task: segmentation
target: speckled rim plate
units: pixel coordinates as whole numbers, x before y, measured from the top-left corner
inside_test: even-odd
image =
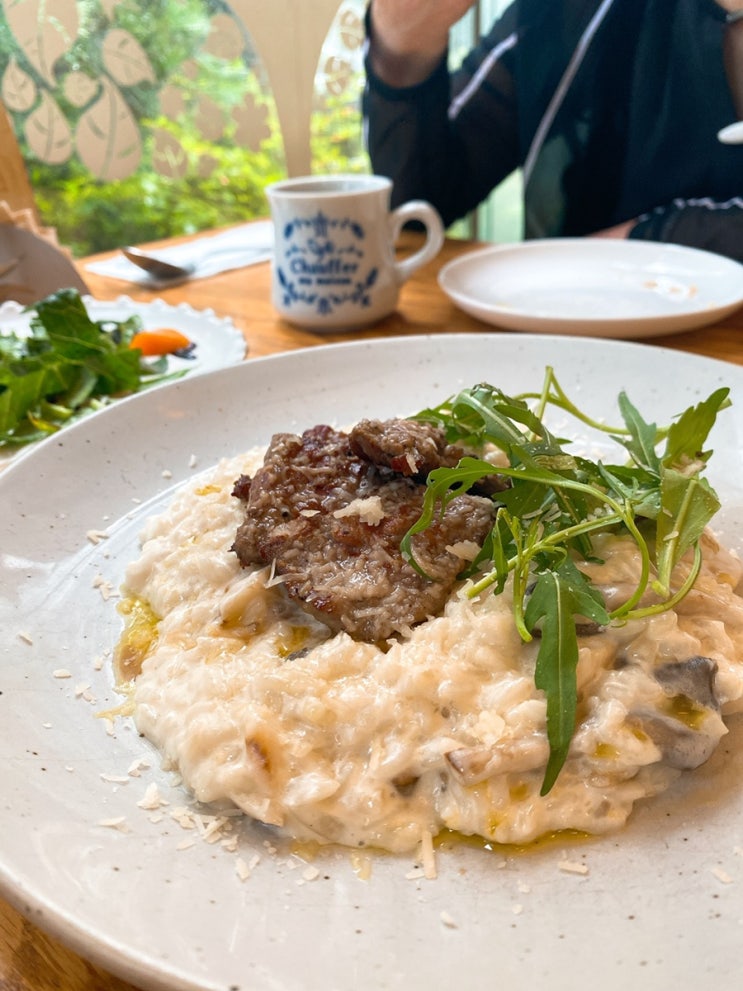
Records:
[[[438,878],[425,881],[411,859],[330,850],[311,860],[251,823],[219,824],[217,809],[184,819],[188,798],[125,717],[109,723],[99,716],[122,700],[112,689],[110,654],[121,627],[115,594],[145,516],[163,505],[175,486],[219,460],[267,440],[273,431],[298,429],[322,421],[345,425],[361,416],[407,414],[485,378],[514,392],[538,387],[549,363],[568,392],[593,415],[616,419],[614,399],[622,387],[645,413],[662,422],[723,384],[730,386],[735,403],[714,429],[711,478],[725,503],[718,527],[738,551],[743,543],[743,368],[633,343],[546,336],[473,334],[381,340],[327,346],[247,362],[128,399],[36,446],[0,474],[0,708],[0,892],[20,910],[95,963],[144,988],[256,991],[489,988],[594,991],[599,974],[604,990],[727,987],[740,969],[740,937],[743,914],[743,728],[738,720],[709,764],[685,777],[669,794],[641,805],[622,833],[586,842],[553,841],[524,854],[462,845],[437,851]],[[152,784],[166,804],[153,803]]]
[[[168,370],[172,372],[186,371],[191,375],[215,370],[240,361],[245,357],[246,345],[244,336],[229,318],[218,316],[212,309],[196,310],[187,304],[171,305],[159,299],[149,302],[140,302],[123,295],[112,301],[102,301],[86,295],[82,298],[92,320],[124,320],[134,315],[139,316],[145,331],[168,327],[179,330],[197,345],[192,359],[187,359],[174,355],[168,356]],[[0,335],[10,333],[26,334],[29,330],[31,315],[22,304],[10,301],[0,305]],[[0,449],[0,466],[18,453],[14,448]]]
[[[176,371],[184,370],[196,373],[211,371],[242,360],[246,350],[245,339],[230,318],[220,317],[211,309],[197,310],[187,304],[171,305],[160,299],[142,303],[124,295],[110,302],[84,295],[83,301],[92,320],[124,320],[133,315],[139,316],[146,331],[169,327],[179,330],[197,345],[192,359],[185,359],[174,355],[168,357],[169,370]],[[29,329],[30,315],[22,305],[11,301],[0,304],[0,333],[14,331],[22,334]]]
[[[743,305],[743,264],[710,252],[674,245],[630,240],[557,238],[500,245],[472,251],[446,264],[439,274],[439,285],[459,308],[485,322],[514,331],[637,339],[693,330],[721,319]]]

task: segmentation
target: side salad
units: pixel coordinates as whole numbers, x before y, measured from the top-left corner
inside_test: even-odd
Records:
[[[53,294],[28,309],[32,314],[29,334],[0,333],[0,449],[13,448],[42,439],[69,423],[115,399],[184,375],[185,371],[168,372],[167,353],[190,356],[194,345],[176,331],[151,332],[143,330],[140,318],[136,314],[122,321],[96,321],[91,319],[78,290],[66,289]]]

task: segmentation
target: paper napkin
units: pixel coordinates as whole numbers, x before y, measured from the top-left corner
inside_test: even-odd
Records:
[[[202,236],[196,240],[162,249],[153,249],[150,253],[174,264],[186,266],[193,265],[195,269],[189,278],[200,279],[226,271],[269,260],[273,251],[273,224],[269,221],[258,221],[236,227],[214,235]],[[92,272],[147,287],[161,288],[174,284],[173,280],[158,280],[132,263],[121,254],[109,259],[87,263],[84,268]]]

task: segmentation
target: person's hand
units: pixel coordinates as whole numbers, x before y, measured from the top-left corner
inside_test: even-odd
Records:
[[[447,49],[449,30],[474,4],[475,0],[374,0],[371,9],[372,35],[370,53],[372,69],[387,83],[394,86],[411,86],[423,81],[433,71]]]

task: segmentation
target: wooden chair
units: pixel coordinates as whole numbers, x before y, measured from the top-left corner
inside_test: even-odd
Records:
[[[38,224],[39,218],[33,192],[11,121],[4,106],[0,102],[0,204],[5,203],[12,214],[30,210],[30,217]]]
[[[343,3],[360,5],[362,0],[232,0],[230,15],[214,14],[204,51],[227,60],[247,55],[258,86],[258,99],[247,93],[244,102],[231,109],[214,105],[207,91],[187,105],[182,94],[188,89],[157,78],[148,55],[133,35],[117,25],[109,3],[99,45],[105,56],[99,81],[79,71],[60,80],[51,69],[80,37],[80,25],[73,16],[83,0],[64,0],[70,19],[62,33],[57,19],[37,4],[6,4],[8,25],[19,53],[11,71],[4,71],[0,88],[0,223],[39,224],[39,215],[16,135],[23,136],[23,152],[43,164],[48,174],[74,156],[92,177],[91,197],[100,184],[126,179],[138,169],[144,156],[143,131],[126,99],[130,87],[144,82],[155,87],[163,116],[176,117],[187,109],[208,143],[231,131],[237,145],[249,153],[260,150],[260,142],[270,135],[264,95],[272,90],[289,176],[311,172],[311,120],[317,106],[316,73],[324,71],[333,97],[345,70],[351,75],[350,61],[332,56],[321,58],[328,34],[344,53],[358,54],[361,42],[356,8],[338,14]],[[154,172],[176,181],[190,170],[206,177],[215,166],[207,153],[198,162],[168,129],[155,124],[150,130]],[[65,100],[80,111],[66,118]],[[23,64],[30,65],[34,72],[21,71]]]
[[[287,173],[290,177],[311,172],[310,125],[314,95],[314,81],[323,43],[342,0],[233,0],[232,7],[247,28],[265,66],[273,92],[285,149]]]

